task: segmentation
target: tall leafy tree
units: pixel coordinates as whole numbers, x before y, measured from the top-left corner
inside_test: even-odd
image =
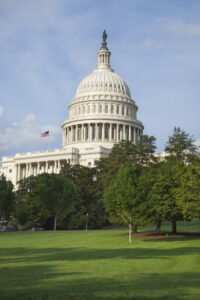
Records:
[[[122,165],[126,163],[136,166],[141,169],[147,166],[153,162],[155,158],[153,154],[155,150],[155,138],[152,136],[143,135],[140,139],[136,145],[129,141],[122,141],[119,143],[114,145],[112,150],[108,157],[102,159],[96,162],[96,177],[99,184],[99,188],[102,192],[115,181],[119,170]],[[137,230],[137,224],[133,224],[133,231],[136,232]]]
[[[23,179],[17,182],[17,189],[15,193],[16,199],[15,212],[15,216],[18,227],[19,226],[21,230],[25,227],[29,227],[33,226],[35,227],[43,225],[46,217],[46,213],[45,215],[42,214],[43,210],[41,204],[36,196],[32,198],[28,197],[30,192],[32,191],[36,184],[37,180],[37,176],[31,176]],[[38,216],[38,211],[40,215],[40,217],[38,217]]]
[[[171,211],[172,212],[168,211],[168,219],[171,215],[172,225],[172,232],[176,232],[176,223],[178,214],[181,218],[179,201],[177,201],[176,192],[180,187],[180,179],[183,175],[184,165],[192,163],[196,158],[196,153],[197,147],[193,144],[193,140],[191,136],[179,127],[174,127],[173,134],[169,138],[166,145],[165,150],[170,155],[166,158],[168,162],[167,167],[168,169],[165,173],[167,180],[171,187],[169,190],[171,194],[171,207]]]
[[[94,168],[89,168],[84,166],[76,165],[65,164],[62,168],[61,175],[68,179],[72,180],[76,187],[77,192],[70,209],[68,211],[65,220],[67,221],[66,226],[71,229],[80,229],[85,227],[86,221],[86,215],[88,215],[88,228],[95,228],[100,226],[104,224],[105,220],[105,212],[103,203],[102,198],[102,192],[96,179],[96,172]]]
[[[127,224],[129,228],[129,244],[131,242],[132,225],[134,221],[134,217],[136,217],[135,211],[137,207],[137,186],[139,174],[141,169],[137,166],[134,166],[129,163],[125,163],[120,169],[114,182],[105,188],[104,194],[104,198],[107,211],[112,215],[121,217],[125,224]]]
[[[197,149],[193,142],[194,142],[191,136],[179,127],[174,127],[173,132],[173,133],[169,138],[166,145],[165,150],[166,151],[172,156],[177,159],[182,159],[185,161],[191,161],[192,158],[194,158],[194,155]]]
[[[176,189],[175,192],[177,200],[182,210],[183,215],[185,220],[190,220],[194,218],[200,218],[200,160],[198,157],[196,160],[191,163],[193,164],[185,165],[184,168],[184,172],[181,173],[183,174],[179,174],[179,185]]]
[[[1,221],[8,221],[12,214],[14,210],[15,203],[15,199],[13,189],[13,185],[11,181],[7,181],[4,175],[3,174],[0,178],[0,215]]]
[[[157,163],[143,169],[141,176],[139,177],[137,191],[137,196],[139,200],[138,214],[140,215],[140,219],[142,224],[156,224],[156,232],[160,234],[161,225],[162,221],[164,221],[166,216],[165,199],[166,195],[161,184],[158,183],[162,174],[162,167],[163,163]]]
[[[54,230],[56,230],[57,220],[64,211],[66,211],[75,196],[76,189],[75,188],[74,183],[59,175],[55,174],[42,174],[37,177],[37,181],[35,186],[29,194],[28,199],[38,199],[37,202],[42,203],[42,207],[46,209],[54,219]]]

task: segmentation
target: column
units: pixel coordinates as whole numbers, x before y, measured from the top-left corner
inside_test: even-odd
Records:
[[[17,179],[18,173],[18,165],[16,163],[15,168],[15,173],[16,183],[18,181],[18,177]]]
[[[131,134],[131,128],[133,127],[129,126],[129,141],[133,140],[132,139],[131,136],[132,132]]]
[[[97,128],[97,123],[95,123],[95,140],[97,141],[98,137],[97,133],[98,134],[97,130],[98,126]]]
[[[82,143],[83,139],[83,125],[81,125],[80,130],[80,140]]]
[[[56,161],[54,161],[53,170],[54,173],[56,173]]]
[[[26,178],[29,177],[29,163],[27,163],[26,166]]]
[[[105,139],[105,123],[103,123],[102,126],[102,141],[106,140]]]
[[[88,141],[91,141],[91,124],[88,123]]]
[[[90,124],[90,140],[92,141],[93,140],[92,137],[93,126],[94,125]]]
[[[61,170],[61,164],[59,159],[58,162],[58,174]]]
[[[109,134],[109,141],[112,141],[112,123],[110,123]]]
[[[119,139],[119,124],[116,124],[116,140],[118,143]]]
[[[123,125],[123,138],[121,139],[126,140],[126,125]]]
[[[17,173],[17,181],[21,180],[20,179],[20,164],[18,164]]]
[[[134,126],[134,144],[136,144],[136,128]]]
[[[76,138],[76,142],[78,142],[78,125],[76,125],[76,136],[75,134]]]
[[[37,175],[40,174],[40,162],[37,162],[37,169],[36,173]]]
[[[30,163],[29,174],[30,177],[32,174],[32,163]]]

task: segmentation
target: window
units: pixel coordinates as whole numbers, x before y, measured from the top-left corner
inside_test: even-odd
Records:
[[[126,114],[128,117],[129,114],[129,110],[127,106]]]
[[[111,104],[111,113],[115,112],[114,111],[114,106],[115,105]]]
[[[117,114],[119,114],[119,105],[117,105]]]
[[[93,164],[90,162],[88,162],[88,166],[91,166]]]
[[[108,113],[108,105],[105,105],[105,113]]]
[[[9,169],[9,173],[12,173],[12,169]]]
[[[124,115],[124,104],[122,107],[122,115]]]
[[[85,106],[83,106],[83,114],[85,114]]]
[[[90,105],[88,105],[87,108],[87,112],[90,113]]]
[[[102,113],[102,105],[100,103],[99,108],[99,113]]]

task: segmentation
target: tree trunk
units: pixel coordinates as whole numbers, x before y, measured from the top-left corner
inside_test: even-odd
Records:
[[[172,233],[175,234],[177,233],[176,226],[176,219],[173,219],[172,222]]]
[[[161,220],[158,220],[156,224],[156,233],[160,234],[161,224]]]
[[[131,223],[129,223],[129,243],[132,243],[132,232]]]
[[[56,216],[54,216],[54,231],[56,231],[56,220],[57,222]]]
[[[133,233],[137,233],[137,225],[134,225],[133,223]]]

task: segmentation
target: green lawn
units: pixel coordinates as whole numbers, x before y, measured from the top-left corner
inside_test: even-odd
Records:
[[[170,239],[145,239],[133,238],[132,246],[128,244],[128,237],[120,234],[126,231],[121,230],[74,231],[42,232],[28,232],[0,233],[0,299],[54,299],[58,300],[71,299],[144,299],[189,299],[193,300],[200,299],[200,237],[193,237]],[[181,223],[179,231],[200,231],[200,222],[196,221],[192,223]]]

